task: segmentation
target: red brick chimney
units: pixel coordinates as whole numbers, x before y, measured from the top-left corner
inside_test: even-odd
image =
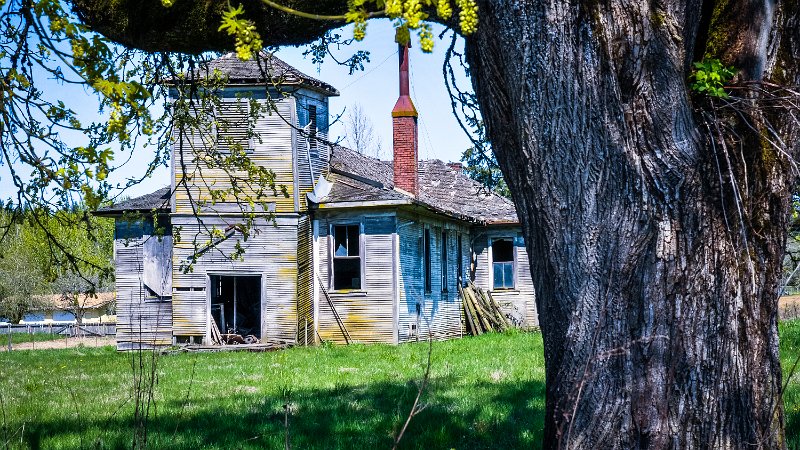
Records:
[[[408,53],[409,45],[399,44],[399,97],[392,111],[393,125],[393,152],[394,186],[415,196],[418,196],[418,141],[417,120],[418,114],[409,95],[409,70]]]

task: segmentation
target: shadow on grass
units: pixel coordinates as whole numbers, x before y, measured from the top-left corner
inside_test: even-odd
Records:
[[[462,380],[434,379],[423,401],[428,405],[412,422],[399,447],[432,449],[539,448],[543,417],[544,384],[538,381],[483,383],[471,383],[466,390]],[[406,418],[417,391],[415,382],[382,382],[289,392],[289,438],[292,449],[358,449],[391,448],[395,434]],[[185,408],[182,401],[169,401],[157,405],[157,412],[151,418],[148,430],[150,448],[283,448],[285,435],[284,418],[285,396],[265,396],[252,392],[241,392],[231,396],[199,402],[190,398]],[[23,437],[29,448],[70,448],[75,446],[95,448],[130,448],[133,432],[130,417],[94,420],[90,418],[64,417],[56,420],[29,424]]]

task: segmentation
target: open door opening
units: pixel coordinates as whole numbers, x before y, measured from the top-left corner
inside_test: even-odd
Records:
[[[227,334],[238,334],[242,336],[253,335],[261,340],[261,276],[224,276],[212,275],[210,279],[211,283],[211,315],[220,331]]]

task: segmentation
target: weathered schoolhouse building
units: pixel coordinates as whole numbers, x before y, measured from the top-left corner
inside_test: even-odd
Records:
[[[207,69],[228,76],[219,105],[241,102],[242,93],[258,102],[270,102],[275,113],[259,115],[250,137],[243,137],[250,161],[272,170],[284,191],[261,199],[267,210],[249,210],[257,218],[246,240],[241,234],[242,205],[213,200],[213,189],[226,185],[226,174],[204,169],[195,147],[219,144],[210,141],[186,136],[174,142],[171,185],[149,194],[98,210],[96,214],[115,218],[115,252],[117,299],[117,343],[119,349],[211,342],[212,327],[269,341],[308,343],[324,341],[399,343],[429,337],[443,339],[461,336],[464,332],[457,282],[469,279],[492,294],[507,315],[523,328],[537,325],[536,306],[526,250],[512,202],[486,190],[464,173],[459,164],[446,164],[438,160],[418,161],[417,112],[408,93],[408,48],[400,49],[400,96],[391,114],[393,125],[393,161],[381,161],[340,146],[324,144],[328,126],[328,98],[339,94],[332,86],[304,74],[269,54],[245,63],[231,53],[209,63]],[[220,139],[236,130],[217,130]],[[197,242],[210,243],[198,251]]]

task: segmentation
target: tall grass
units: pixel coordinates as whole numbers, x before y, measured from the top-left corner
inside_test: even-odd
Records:
[[[390,448],[416,396],[427,356],[427,343],[398,346],[366,346],[299,348],[270,353],[181,354],[159,358],[157,373],[158,379],[147,431],[150,448],[284,448],[286,404],[291,448]],[[425,396],[426,408],[410,423],[400,448],[536,448],[543,423],[544,377],[541,337],[537,334],[517,334],[512,336],[492,335],[434,344],[429,385]],[[13,447],[65,449],[83,447],[115,448],[130,447],[134,437],[134,394],[130,355],[105,348],[22,352],[0,355],[0,393],[5,401],[8,434]]]
[[[784,380],[786,387],[783,398],[784,402],[787,444],[789,449],[800,450],[800,364],[797,363],[800,359],[800,320],[793,320],[780,323],[779,326],[781,358]]]
[[[360,449],[391,448],[416,396],[427,358],[428,343],[395,346],[325,346],[259,354],[243,353],[181,354],[159,357],[157,368],[157,380],[147,426],[147,447],[173,449],[284,448],[287,435],[291,448],[355,448]],[[424,398],[425,408],[410,423],[399,448],[539,448],[544,414],[544,365],[540,334],[487,334],[476,338],[434,343],[430,377]],[[0,354],[0,398],[5,416],[0,434],[0,445],[8,439],[10,448],[130,448],[136,432],[134,377],[131,368],[132,356],[109,349],[75,349],[24,351]],[[788,448],[800,448],[800,374],[794,373],[785,394]],[[781,356],[786,377],[789,366],[800,353],[800,321],[781,324]]]
[[[65,336],[53,333],[39,332],[33,333],[11,333],[12,345],[33,342],[41,342],[57,340],[66,338]],[[0,334],[0,350],[7,348],[9,335],[8,333]]]

